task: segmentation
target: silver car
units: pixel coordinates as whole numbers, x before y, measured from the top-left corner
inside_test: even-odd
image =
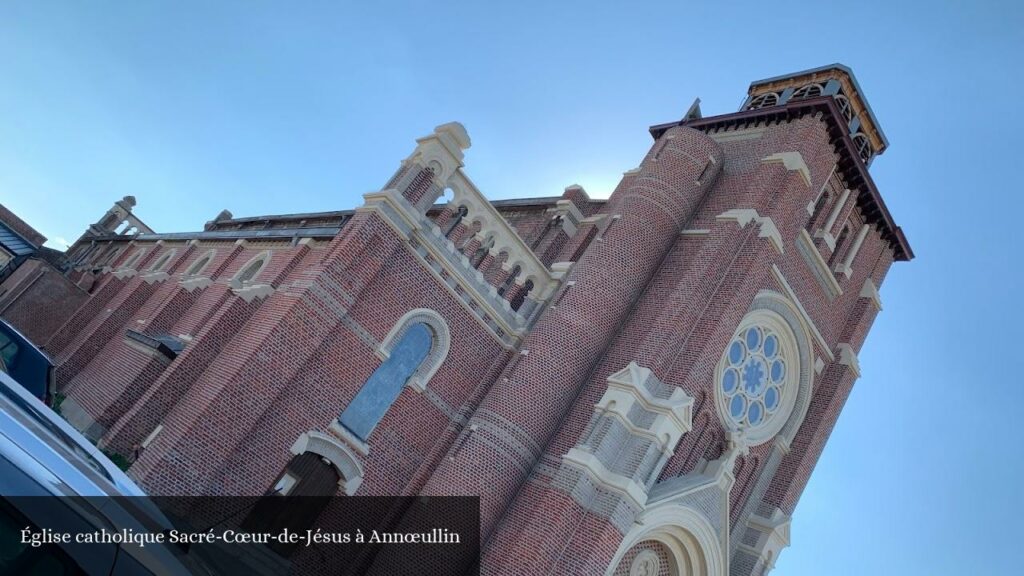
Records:
[[[6,374],[0,372],[0,574],[82,574],[123,575],[146,574],[210,574],[207,568],[175,546],[166,544],[140,546],[136,544],[62,542],[58,535],[63,533],[84,534],[102,531],[156,534],[172,528],[171,524],[140,488],[98,450],[60,417]],[[26,541],[26,534],[37,534],[43,537],[38,547]],[[55,530],[59,537],[46,539],[47,529]]]

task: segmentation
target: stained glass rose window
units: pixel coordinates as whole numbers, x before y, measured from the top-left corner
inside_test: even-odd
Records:
[[[734,425],[739,428],[758,427],[772,417],[783,403],[786,392],[787,360],[784,355],[778,334],[767,326],[755,325],[741,330],[728,345],[719,382],[720,393],[728,416]]]

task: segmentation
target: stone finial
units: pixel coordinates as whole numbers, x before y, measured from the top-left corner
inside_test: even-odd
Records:
[[[126,195],[117,203],[121,205],[124,209],[130,210],[135,207],[137,203],[135,197],[130,195]]]
[[[229,210],[225,209],[220,212],[217,215],[214,219],[214,222],[218,222],[227,220],[231,220],[233,218],[233,214]]]
[[[448,134],[458,144],[459,148],[464,150],[471,147],[471,141],[467,131],[461,123],[452,121],[438,126],[434,130],[437,135]]]

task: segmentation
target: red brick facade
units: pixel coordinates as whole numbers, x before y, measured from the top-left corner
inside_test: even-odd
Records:
[[[637,169],[628,171],[608,201],[593,201],[577,186],[556,197],[486,203],[462,172],[462,152],[470,143],[461,125],[445,125],[423,140],[386,186],[354,211],[235,219],[223,213],[194,234],[90,235],[68,252],[78,268],[101,271],[89,297],[46,345],[60,363],[58,378],[68,419],[107,448],[135,460],[128,473],[156,494],[262,494],[273,484],[296,453],[317,450],[337,467],[341,494],[480,495],[483,574],[665,574],[762,574],[788,542],[788,520],[858,373],[856,355],[879,308],[877,292],[892,262],[913,257],[866,172],[873,154],[884,152],[883,137],[847,69],[835,66],[788,77],[754,84],[743,112],[711,118],[693,117],[651,129],[656,141]],[[718,387],[723,356],[742,321],[762,314],[791,331],[786,413],[766,438],[724,419]],[[422,318],[433,330],[433,351],[366,438],[358,438],[336,421],[388,354],[409,318]],[[782,95],[767,103],[757,97],[770,88]],[[448,204],[434,204],[447,187],[455,193]],[[794,96],[794,88],[814,84],[819,89]]]

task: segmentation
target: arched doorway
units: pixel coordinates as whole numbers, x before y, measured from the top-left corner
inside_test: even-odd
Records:
[[[725,576],[726,563],[718,534],[706,517],[692,508],[678,504],[662,504],[645,511],[624,538],[606,572],[606,576]]]
[[[336,468],[327,458],[312,452],[304,452],[292,458],[264,496],[257,503],[242,523],[242,529],[252,533],[280,534],[286,527],[289,531],[301,533],[313,526],[320,514],[329,503],[330,498],[338,493],[341,478]],[[267,546],[282,556],[288,557],[300,545],[271,542]]]

